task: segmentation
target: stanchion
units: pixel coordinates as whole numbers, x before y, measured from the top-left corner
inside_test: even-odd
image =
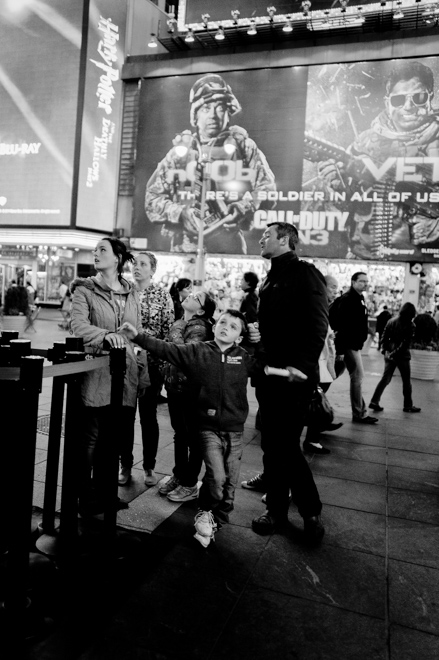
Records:
[[[20,403],[25,414],[21,415],[15,437],[9,437],[8,441],[12,446],[9,451],[15,458],[11,465],[20,465],[20,488],[14,490],[14,499],[13,514],[9,515],[8,550],[6,565],[6,579],[4,608],[7,615],[11,617],[16,630],[18,643],[26,638],[26,621],[28,617],[29,601],[27,596],[29,563],[29,537],[32,519],[32,505],[39,394],[41,390],[44,358],[39,356],[27,356],[21,359],[20,370]]]
[[[80,466],[80,459],[79,455],[80,447],[78,442],[79,436],[79,424],[81,407],[80,388],[82,374],[67,377],[67,390],[64,444],[63,471],[62,476],[61,517],[59,532],[60,551],[63,560],[68,561],[76,554],[78,542],[78,478]],[[73,362],[84,361],[86,357],[85,352],[75,351],[66,351],[66,362]]]
[[[109,540],[115,536],[116,532],[117,515],[118,487],[119,449],[122,429],[121,427],[123,399],[124,378],[126,370],[126,347],[121,348],[111,348],[110,353],[111,395],[111,413],[108,428],[107,440],[105,448],[105,499],[104,522],[104,534]]]
[[[19,332],[17,331],[11,331],[3,330],[1,334],[0,340],[0,344],[3,345],[9,345],[10,341],[14,340],[19,338]]]
[[[58,536],[55,526],[56,503],[62,426],[62,421],[65,386],[65,376],[53,377],[50,418],[47,453],[45,485],[42,521],[39,526],[40,537],[36,541],[36,548],[44,554],[51,556],[56,555],[58,547]],[[55,364],[62,364],[65,360],[66,346],[64,342],[55,342],[52,349],[48,349],[48,358]]]

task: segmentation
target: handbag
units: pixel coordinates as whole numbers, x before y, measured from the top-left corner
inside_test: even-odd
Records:
[[[324,431],[334,421],[334,411],[327,398],[320,386],[317,385],[313,393],[308,412],[308,423],[312,420],[312,425],[320,431]]]

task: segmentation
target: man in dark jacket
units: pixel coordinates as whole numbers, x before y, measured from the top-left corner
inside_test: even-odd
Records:
[[[379,419],[367,415],[367,409],[362,394],[362,384],[364,373],[361,354],[361,350],[368,335],[368,317],[367,308],[362,294],[368,285],[367,273],[357,272],[352,275],[351,282],[351,288],[339,299],[337,307],[337,317],[333,318],[330,310],[330,323],[336,334],[335,342],[337,354],[344,356],[344,360],[350,376],[350,394],[353,422],[365,424],[375,424]]]
[[[304,520],[305,535],[310,542],[318,541],[323,537],[324,529],[320,519],[322,505],[309,465],[301,450],[300,439],[313,390],[318,381],[318,360],[324,344],[328,325],[328,304],[325,281],[322,274],[312,265],[298,259],[295,250],[299,234],[293,225],[285,223],[273,223],[268,225],[260,241],[262,256],[271,260],[271,268],[259,291],[259,327],[267,364],[272,367],[287,368],[290,373],[289,379],[275,376],[259,381],[256,392],[260,408],[262,442],[267,511],[252,522],[253,531],[262,534],[269,534],[287,524],[290,488],[292,498]]]

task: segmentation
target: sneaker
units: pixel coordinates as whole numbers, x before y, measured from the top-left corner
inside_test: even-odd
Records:
[[[321,516],[313,516],[315,517],[305,518],[304,521],[304,532],[306,540],[310,543],[316,544],[320,542],[324,536],[325,530],[321,520]]]
[[[405,412],[413,413],[417,413],[421,412],[421,407],[411,406],[409,407],[404,407],[403,410]]]
[[[214,536],[210,537],[208,537],[201,535],[197,532],[194,534],[194,538],[205,548],[207,548],[211,541],[215,541]]]
[[[324,447],[319,443],[315,443],[304,441],[303,445],[303,449],[304,453],[309,454],[318,454],[322,455],[329,454],[330,450]]]
[[[175,476],[171,476],[170,479],[160,486],[158,492],[162,495],[167,495],[178,487],[180,484],[179,480]]]
[[[377,403],[371,401],[369,405],[369,408],[375,411],[380,412],[384,410],[384,408]]]
[[[366,417],[358,418],[354,417],[352,418],[352,422],[356,423],[365,424],[374,424],[378,422],[378,418],[377,418],[370,416],[364,416]]]
[[[212,511],[206,511],[200,510],[196,515],[194,521],[195,528],[196,534],[199,534],[201,536],[206,537],[212,540],[217,527],[213,516]]]
[[[249,489],[261,492],[265,492],[266,488],[264,481],[264,477],[263,473],[259,473],[254,477],[246,481],[241,482],[241,486],[246,489]]]
[[[119,471],[118,478],[118,482],[119,486],[123,486],[128,485],[131,480],[131,468],[129,468],[121,466]]]
[[[153,470],[151,469],[147,469],[145,470],[144,471],[144,483],[149,487],[153,486],[157,484],[158,479]]]
[[[267,509],[267,511],[257,518],[253,519],[252,524],[252,529],[257,533],[263,535],[271,534],[282,529],[288,522],[288,518],[279,519],[272,516]]]
[[[183,502],[196,499],[198,498],[198,486],[188,487],[181,485],[172,491],[167,495],[168,500],[175,502]]]

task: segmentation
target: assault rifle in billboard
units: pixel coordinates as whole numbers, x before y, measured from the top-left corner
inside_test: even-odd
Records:
[[[382,201],[399,202],[410,208],[410,215],[421,215],[427,218],[435,219],[439,217],[439,157],[389,157],[382,163],[378,163],[366,155],[353,155],[347,150],[330,142],[317,137],[311,133],[305,131],[304,144],[304,158],[313,162],[322,162],[333,159],[337,168],[337,163],[343,163],[343,171],[339,175],[342,185],[346,188],[346,181],[350,179],[349,186],[350,191],[374,188],[379,184],[381,189],[385,190],[387,199]],[[376,201],[370,198],[363,201]]]

